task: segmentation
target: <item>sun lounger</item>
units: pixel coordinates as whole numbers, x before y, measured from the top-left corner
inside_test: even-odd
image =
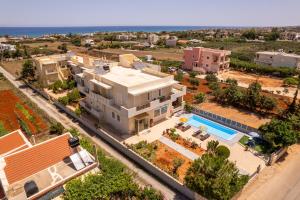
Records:
[[[181,122],[177,124],[176,123],[175,128],[178,128],[184,125],[184,124],[185,123]]]
[[[202,141],[203,141],[209,138],[210,136],[210,134],[206,134],[204,135],[200,135],[199,139]]]
[[[191,128],[191,126],[189,125],[183,125],[181,129],[183,132]]]
[[[202,130],[198,130],[196,131],[191,135],[194,137],[196,137],[202,133]]]

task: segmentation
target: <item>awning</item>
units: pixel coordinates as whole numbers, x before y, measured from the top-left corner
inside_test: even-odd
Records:
[[[146,118],[144,117],[149,117],[149,114],[145,112],[145,113],[140,114],[134,117],[134,119],[139,120]]]

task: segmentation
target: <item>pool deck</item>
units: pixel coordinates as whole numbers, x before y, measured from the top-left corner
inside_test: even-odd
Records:
[[[212,134],[209,138],[204,141],[192,136],[194,132],[199,129],[193,127],[184,132],[176,128],[177,133],[184,138],[195,142],[199,145],[206,150],[207,143],[212,140],[219,140],[220,145],[224,145],[229,148],[231,153],[229,159],[230,161],[235,162],[237,166],[241,173],[246,174],[252,174],[256,171],[258,166],[261,165],[261,170],[266,166],[264,161],[260,158],[254,155],[250,152],[245,150],[243,146],[238,143],[239,139],[245,134],[238,132],[237,134],[232,140],[228,141],[216,136]],[[135,144],[141,141],[147,141],[149,144],[161,138],[164,130],[172,128],[178,123],[182,117],[187,117],[186,115],[182,115],[178,116],[175,115],[168,119],[136,135],[127,138],[124,142],[128,144]]]

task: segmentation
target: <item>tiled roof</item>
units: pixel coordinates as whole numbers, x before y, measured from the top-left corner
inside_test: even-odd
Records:
[[[14,152],[20,149],[24,149],[24,148],[28,147],[28,141],[23,134],[23,136],[22,135],[23,133],[19,130],[16,130],[4,136],[0,137],[0,155],[2,155]]]
[[[4,169],[8,183],[11,184],[15,182],[19,181],[40,171],[49,167],[63,160],[68,157],[72,154],[68,142],[69,134],[65,134],[55,138],[23,150],[7,156],[5,158],[6,166]]]

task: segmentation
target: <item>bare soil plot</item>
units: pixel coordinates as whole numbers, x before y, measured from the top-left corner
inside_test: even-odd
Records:
[[[57,42],[43,42],[29,43],[23,44],[32,48],[46,48],[50,50],[56,51],[58,50],[58,46],[62,44],[64,42],[55,41]]]
[[[20,74],[22,69],[22,66],[25,61],[26,60],[17,60],[13,61],[3,61],[1,66],[12,75],[12,76],[17,77],[16,73]]]
[[[164,144],[158,141],[154,141],[157,145],[156,153],[154,161],[153,161],[155,165],[156,165],[160,168],[169,173],[170,172],[173,170],[173,163],[175,159],[179,159],[183,160],[183,164],[178,168],[177,172],[179,181],[182,182],[184,181],[184,178],[187,171],[190,166],[191,166],[192,162],[192,161],[182,155],[176,151]]]
[[[133,50],[112,49],[111,49],[107,49],[100,51],[105,53],[122,54],[129,54],[127,53],[133,54],[138,57],[144,57],[147,55],[152,55],[155,59],[160,60],[170,60],[179,61],[183,61],[183,54],[182,50],[174,49],[162,49],[145,51]]]
[[[258,128],[262,125],[270,121],[270,118],[265,118],[256,114],[235,108],[230,106],[226,106],[226,107],[216,103],[212,102],[206,102],[196,106],[203,110],[214,113],[221,116],[238,122],[249,126],[254,128]]]
[[[228,79],[226,78],[236,79],[239,83],[243,83],[248,85],[256,81],[257,81],[264,87],[281,87],[283,84],[283,80],[278,78],[265,76],[259,75],[250,74],[237,71],[227,71],[229,72],[225,72],[218,75],[218,77],[224,80]]]

